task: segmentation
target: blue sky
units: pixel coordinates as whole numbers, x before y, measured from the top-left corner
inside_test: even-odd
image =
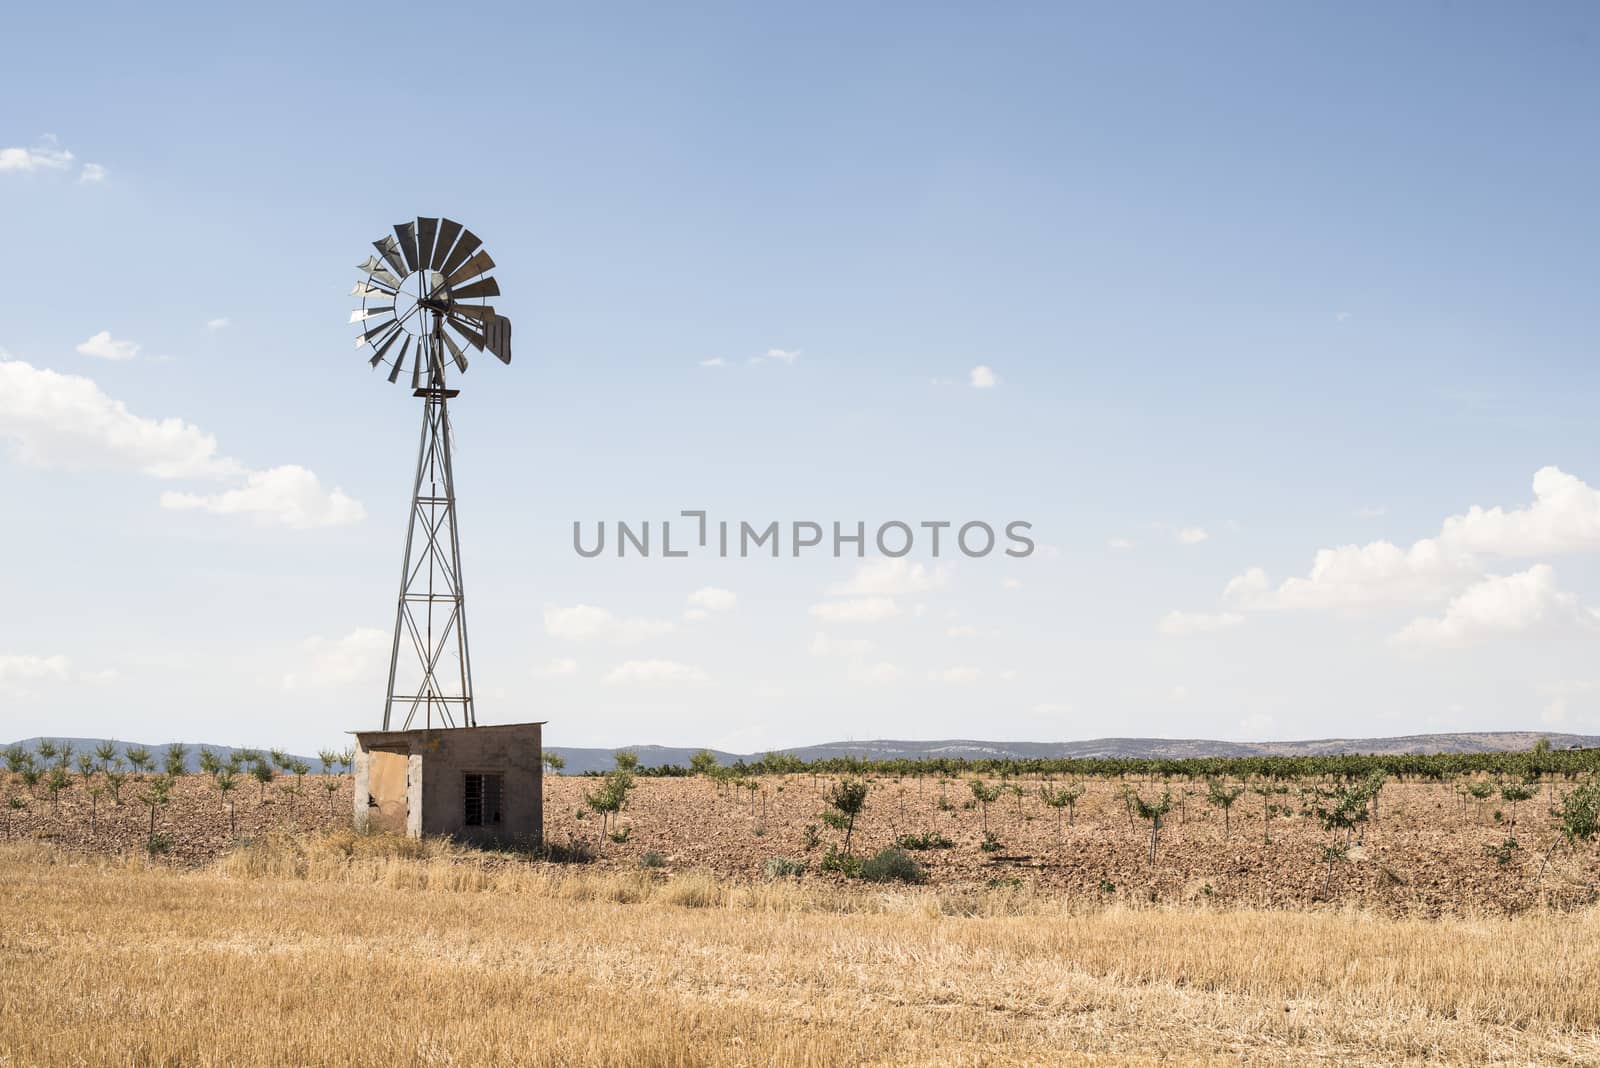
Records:
[[[612,6],[604,17],[521,4],[437,15],[438,8],[30,9],[10,14],[1,80],[0,479],[9,507],[0,642],[0,735],[95,734],[313,746],[377,723],[419,403],[369,371],[345,322],[355,267],[391,223],[448,214],[485,237],[517,332],[514,364],[476,361],[455,411],[468,604],[482,720],[548,719],[553,744],[704,743],[749,750],[843,737],[1315,736],[1543,726],[1600,731],[1595,615],[1600,599],[1600,463],[1593,426],[1600,18],[1586,5],[1284,8],[1272,5],[1040,8]],[[572,521],[667,519],[688,507],[733,520],[1029,519],[1042,550],[1028,560],[752,560],[580,560],[570,547]],[[893,601],[891,617],[841,622],[816,605],[875,598]],[[170,493],[214,507],[164,508]],[[215,511],[230,490],[250,511]]]

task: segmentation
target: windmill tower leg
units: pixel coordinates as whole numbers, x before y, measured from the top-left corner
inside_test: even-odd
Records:
[[[442,388],[436,379],[434,385],[414,391],[425,402],[392,646],[383,729],[409,729],[420,710],[424,726],[476,726],[466,625],[451,451],[451,437],[447,402],[457,391]]]

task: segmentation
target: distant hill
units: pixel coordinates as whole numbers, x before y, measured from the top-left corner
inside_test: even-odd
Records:
[[[1302,756],[1355,754],[1470,753],[1527,750],[1543,737],[1556,749],[1600,747],[1600,736],[1534,731],[1507,731],[1427,734],[1384,738],[1341,738],[1272,742],[1235,742],[1199,739],[1105,738],[1072,742],[1005,742],[974,740],[879,740],[838,742],[779,750],[807,761],[845,757],[873,760],[934,758],[999,759],[1099,758],[1170,759],[1215,756]],[[566,760],[565,774],[607,770],[614,765],[614,755],[624,749],[637,753],[642,766],[687,765],[698,748],[640,745],[615,749],[550,746]],[[711,750],[721,764],[753,760],[762,755]],[[72,744],[77,752],[92,751],[104,739],[82,738],[55,738]],[[199,744],[188,744],[187,768],[197,771],[196,756]],[[144,744],[160,762],[168,745]],[[206,745],[225,759],[235,750],[232,746]],[[299,755],[317,773],[323,770],[320,759]],[[41,738],[21,739],[23,747],[34,750]],[[138,743],[114,743],[120,752]]]

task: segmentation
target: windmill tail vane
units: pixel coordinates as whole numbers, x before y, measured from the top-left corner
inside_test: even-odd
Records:
[[[356,267],[366,276],[349,293],[362,302],[348,320],[362,328],[355,347],[372,349],[368,362],[374,370],[387,365],[387,382],[396,384],[409,366],[412,391],[424,404],[392,645],[382,729],[409,729],[421,714],[421,726],[476,726],[457,516],[452,452],[454,437],[447,403],[460,392],[446,384],[448,370],[463,376],[469,367],[468,352],[489,352],[508,365],[511,359],[511,322],[487,302],[501,294],[498,281],[487,274],[496,266],[477,236],[451,219],[420,217],[394,226],[393,232],[372,243],[376,251]]]

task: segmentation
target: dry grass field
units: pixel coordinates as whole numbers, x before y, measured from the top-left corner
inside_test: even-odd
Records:
[[[197,867],[82,854],[38,842],[0,844],[0,1065],[605,1065],[1545,1065],[1600,1064],[1600,913],[1539,910],[1516,916],[1430,919],[1379,915],[1351,908],[1305,911],[1087,904],[1042,891],[851,890],[818,881],[728,882],[700,872],[600,871],[464,853],[449,846],[346,834],[260,836],[249,846]]]

